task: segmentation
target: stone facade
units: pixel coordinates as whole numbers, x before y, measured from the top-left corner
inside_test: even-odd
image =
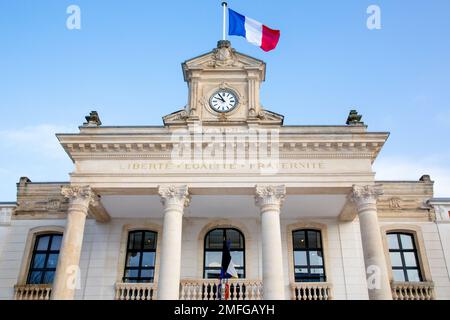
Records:
[[[214,228],[234,228],[244,235],[245,279],[232,280],[234,299],[450,299],[449,248],[448,202],[433,198],[433,182],[426,174],[418,181],[375,181],[372,165],[390,134],[383,132],[371,132],[353,109],[345,125],[327,126],[283,126],[283,116],[264,108],[259,97],[259,89],[265,78],[266,66],[264,62],[234,51],[229,42],[221,41],[213,51],[182,63],[183,73],[189,89],[188,102],[185,108],[163,117],[164,126],[132,127],[110,127],[102,125],[98,114],[92,111],[78,134],[60,134],[57,138],[75,165],[70,181],[62,183],[36,183],[22,177],[17,185],[17,204],[0,204],[3,219],[0,225],[0,299],[215,299],[216,280],[204,279],[205,237]],[[134,230],[148,230],[156,233],[154,281],[150,283],[123,283],[128,235]],[[295,282],[293,234],[296,230],[320,230],[323,267],[327,280],[318,282]],[[53,284],[30,285],[27,280],[37,237],[48,232],[64,234]],[[421,282],[394,282],[387,237],[388,232],[402,232],[413,236],[421,277]],[[228,113],[216,112],[209,104],[210,96],[222,90],[233,94],[239,105]]]

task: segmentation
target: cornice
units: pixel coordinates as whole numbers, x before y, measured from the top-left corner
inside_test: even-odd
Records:
[[[125,136],[109,135],[79,135],[59,136],[61,144],[72,160],[87,159],[122,159],[126,158],[166,159],[170,158],[172,149],[184,145],[170,140],[170,134],[163,135],[129,135]],[[363,134],[359,136],[351,135],[331,135],[299,136],[286,136],[280,134],[278,145],[280,158],[288,159],[303,158],[342,158],[346,159],[355,158],[364,158],[374,160],[380,151],[385,142],[384,135],[367,136]],[[245,144],[246,151],[255,146],[246,141],[246,136],[242,134],[242,141],[237,134],[235,146],[240,143]],[[225,143],[216,143],[214,148],[225,148]],[[202,148],[211,148],[211,143],[203,142]],[[184,143],[188,148],[190,143]],[[195,143],[191,143],[192,150]]]

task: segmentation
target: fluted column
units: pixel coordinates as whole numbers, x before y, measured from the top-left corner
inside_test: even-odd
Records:
[[[261,217],[262,255],[263,283],[263,298],[266,300],[281,300],[285,299],[284,290],[284,281],[282,259],[282,246],[280,224],[280,211],[282,203],[285,197],[285,186],[268,186],[258,185],[256,188],[256,195],[255,199],[257,205],[260,209]]]
[[[61,245],[59,258],[54,280],[52,292],[51,296],[53,300],[70,300],[74,298],[75,290],[79,284],[80,269],[79,264],[83,240],[85,223],[88,212],[89,205],[99,200],[98,197],[92,192],[90,186],[67,186],[62,188],[62,194],[70,200],[67,217],[67,221]]]
[[[350,199],[356,204],[359,219],[363,251],[366,270],[369,298],[372,300],[391,300],[392,297],[382,239],[378,220],[376,203],[379,195],[383,194],[381,186],[376,185],[370,186],[358,186],[354,185]]]
[[[179,299],[180,274],[181,268],[181,255],[182,233],[182,221],[184,209],[189,203],[188,186],[159,186],[159,192],[164,209],[164,215],[163,230],[161,248],[161,257],[157,295],[157,300],[175,300]]]

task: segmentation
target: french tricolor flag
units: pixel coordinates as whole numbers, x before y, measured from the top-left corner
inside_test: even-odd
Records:
[[[228,9],[229,19],[229,35],[235,35],[245,37],[247,41],[262,48],[264,51],[268,51],[272,50],[277,46],[280,36],[280,31],[271,29],[257,21],[236,12],[231,9]]]

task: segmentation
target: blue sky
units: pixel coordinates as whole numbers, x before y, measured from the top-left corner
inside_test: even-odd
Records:
[[[73,165],[55,139],[54,132],[75,132],[89,110],[98,110],[105,125],[160,125],[162,116],[182,108],[187,103],[187,88],[182,78],[180,62],[213,49],[221,36],[221,1],[211,0],[182,1],[30,0],[0,0],[0,109],[3,121],[0,130],[0,201],[15,201],[16,183],[20,176],[27,176],[34,181],[67,181]],[[378,179],[401,180],[416,180],[423,174],[430,174],[435,182],[436,196],[450,196],[450,0],[353,0],[349,1],[301,0],[236,0],[228,2],[231,8],[282,32],[277,50],[267,53],[237,37],[231,37],[232,45],[239,51],[267,61],[267,79],[262,88],[261,99],[265,108],[285,115],[285,124],[316,125],[344,124],[349,110],[354,108],[364,115],[363,119],[371,131],[390,131],[391,135],[375,164]],[[381,8],[382,30],[368,30],[366,8],[374,3]],[[67,7],[73,3],[81,8],[81,30],[66,29]]]

